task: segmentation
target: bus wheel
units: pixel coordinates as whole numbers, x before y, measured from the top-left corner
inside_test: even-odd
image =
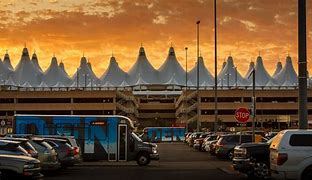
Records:
[[[150,162],[150,157],[148,153],[144,152],[140,153],[139,153],[137,157],[137,164],[140,166],[145,166],[149,164]]]

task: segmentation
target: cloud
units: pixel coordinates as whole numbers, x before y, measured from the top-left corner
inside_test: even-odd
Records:
[[[158,15],[153,19],[153,23],[156,24],[167,24],[168,19],[167,21],[168,17],[169,16]]]
[[[250,31],[255,32],[256,30],[256,24],[250,21],[246,20],[240,20],[240,21],[244,26],[245,24],[246,29],[248,29]]]

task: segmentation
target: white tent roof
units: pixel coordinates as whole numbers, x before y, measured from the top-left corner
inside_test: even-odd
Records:
[[[255,74],[256,84],[259,86],[264,86],[272,79],[268,72],[266,70],[264,66],[263,61],[261,56],[258,56],[256,62],[255,70]],[[251,82],[250,80],[249,82]]]
[[[144,81],[142,77],[140,75],[136,83],[132,84],[135,85],[145,85],[150,84],[148,82]]]
[[[176,80],[176,84],[185,84],[185,72],[184,70],[178,61],[176,57],[175,52],[173,47],[170,47],[167,58],[163,64],[162,64],[158,70],[160,83],[166,83],[172,79],[172,78]]]
[[[15,69],[14,73],[13,74],[13,79],[16,84],[23,84],[26,82],[32,85],[33,86],[35,86],[41,83],[42,74],[41,74],[39,69],[38,69],[31,63],[28,51],[26,47],[23,50],[21,58]]]
[[[57,58],[55,57],[54,56],[51,60],[50,66],[48,68],[44,73],[42,80],[50,87],[51,87],[55,86],[58,82],[62,82],[62,84],[70,84],[71,79],[67,76],[67,75],[58,65]]]
[[[5,80],[9,78],[12,72],[12,70],[11,70],[3,63],[1,59],[0,60],[0,80]]]
[[[24,82],[24,83],[19,86],[23,87],[32,87],[32,85],[27,81]]]
[[[50,87],[43,81],[36,87],[41,87],[45,88],[46,87]]]
[[[175,78],[176,77],[172,76],[169,81],[168,81],[164,84],[173,85],[178,85],[178,83]]]
[[[108,81],[107,81],[101,86],[104,87],[113,87],[115,86]]]
[[[158,78],[158,74],[154,67],[151,65],[146,56],[145,51],[143,47],[141,47],[139,51],[139,54],[137,59],[135,63],[128,72],[127,82],[131,85],[136,85],[139,79],[142,78],[143,82],[152,83],[154,83],[158,84],[159,82]]]
[[[13,71],[14,69],[11,63],[11,61],[8,53],[6,53],[3,60],[3,64],[9,69]]]
[[[107,81],[114,85],[120,85],[124,82],[125,84],[126,76],[127,76],[126,72],[121,69],[118,64],[114,56],[113,55],[110,59],[110,62],[108,67],[104,73],[100,78],[101,84],[105,84]],[[128,82],[127,84],[129,85]]]
[[[274,77],[276,78],[274,78],[279,85],[292,86],[293,86],[298,83],[297,75],[294,69],[292,62],[292,60],[290,56],[289,55],[286,59],[286,61],[285,65],[281,71]]]
[[[65,69],[64,63],[62,61],[59,63],[59,67],[63,72],[66,78],[66,79],[70,79],[71,81],[71,79]],[[66,85],[68,85],[72,82],[70,82]]]
[[[248,79],[248,78],[250,74],[251,72],[252,74],[252,71],[254,68],[255,67],[254,62],[250,62],[249,67],[249,68],[246,73],[244,77],[247,81]]]
[[[123,82],[118,86],[122,87],[126,87],[130,85],[124,80],[125,81],[121,81]]]
[[[199,63],[199,85],[203,84],[205,81],[205,86],[209,86],[214,84],[214,78],[205,66],[203,57],[199,57],[198,61]],[[193,85],[197,85],[197,63],[196,61],[195,65],[188,74],[188,77],[190,81],[191,81]],[[185,82],[184,83],[185,85]]]
[[[55,87],[65,87],[65,86],[62,82],[58,81],[54,86]]]
[[[236,81],[237,79],[237,84],[238,86],[242,86],[246,85],[246,81],[237,70],[235,67],[234,62],[232,56],[229,56],[227,60],[226,64],[222,71],[219,73],[218,78],[218,84],[222,86],[228,86],[226,85],[232,86],[236,85]]]
[[[99,81],[98,79],[92,70],[89,66],[87,62],[87,59],[83,56],[81,59],[79,68],[77,70],[75,74],[73,75],[72,79],[76,84],[77,80],[77,72],[78,74],[79,87],[86,87],[92,79],[95,83],[99,83]]]
[[[282,63],[280,62],[279,61],[276,65],[276,67],[275,72],[274,72],[272,77],[275,78],[278,73],[282,70]]]
[[[38,59],[36,54],[34,53],[32,56],[32,57],[31,61],[35,68],[39,70],[40,73],[44,73],[43,72],[38,62]]]
[[[5,81],[5,85],[12,86],[16,86],[16,85],[13,80],[12,77],[12,76],[8,78],[9,79]]]

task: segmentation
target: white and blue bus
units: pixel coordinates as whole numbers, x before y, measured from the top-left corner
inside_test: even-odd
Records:
[[[115,115],[108,116],[88,115],[15,115],[13,123],[13,132],[16,134],[50,135],[69,135],[75,137],[79,143],[82,151],[82,156],[84,160],[97,160],[120,161],[124,161],[137,160],[139,165],[147,165],[152,160],[158,160],[159,156],[157,150],[157,145],[149,143],[144,143],[136,134],[132,132],[134,128],[133,122],[127,117]]]

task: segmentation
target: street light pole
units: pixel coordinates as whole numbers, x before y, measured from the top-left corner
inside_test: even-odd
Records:
[[[186,75],[185,82],[185,88],[186,86],[185,93],[185,118],[186,132],[188,132],[188,120],[187,105],[187,90],[188,88],[187,89],[188,74],[187,61],[188,53],[187,55],[188,47],[185,47],[185,52],[186,68],[186,72],[185,77]]]
[[[237,67],[236,66],[234,67],[235,73],[235,86],[237,89]]]
[[[299,96],[299,105],[298,109],[299,115],[299,128],[302,129],[308,129],[307,112],[307,59],[307,52],[306,31],[306,0],[298,0],[298,42],[299,40],[298,49],[298,59],[299,63],[298,68]]]
[[[253,78],[252,76],[253,80],[252,78],[253,82],[252,89],[253,93],[252,91],[253,96],[252,101],[253,114],[252,119],[252,142],[255,142],[255,126],[256,110],[256,103],[255,88],[255,68],[253,68],[252,74]]]
[[[76,72],[77,78],[77,90],[79,87],[79,68],[77,68],[77,74]]]
[[[231,74],[227,73],[225,74],[227,77],[227,85],[229,89],[230,83],[230,81],[229,83],[230,79],[231,78],[229,78]]]
[[[196,22],[197,26],[197,132],[201,131],[200,130],[200,122],[199,118],[200,114],[199,106],[200,102],[199,93],[199,29],[200,21],[198,21]]]
[[[217,86],[217,54],[217,16],[217,9],[216,0],[214,0],[214,35],[215,41],[214,39],[215,55],[215,61],[214,78],[215,82],[214,87],[214,94],[215,110],[215,116],[214,127],[214,131],[217,131],[218,129],[218,105]]]

